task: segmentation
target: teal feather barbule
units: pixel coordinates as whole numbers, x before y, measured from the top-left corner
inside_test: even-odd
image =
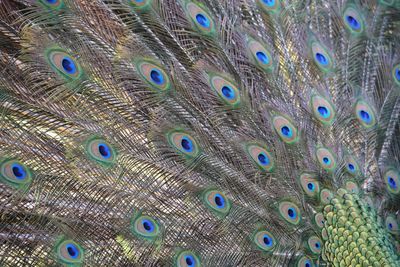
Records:
[[[400,5],[398,1],[378,0],[301,1],[297,0],[10,0],[0,2],[0,267],[43,266],[174,266],[178,267],[289,266],[400,266],[400,44]]]

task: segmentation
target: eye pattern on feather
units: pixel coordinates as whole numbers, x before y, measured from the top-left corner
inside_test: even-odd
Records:
[[[394,81],[397,86],[400,86],[400,64],[398,64],[394,66],[392,70],[392,76]]]
[[[315,236],[310,236],[307,241],[308,249],[309,249],[311,253],[316,254],[320,254],[322,250],[322,241],[319,237]]]
[[[356,161],[353,156],[346,156],[345,161],[345,166],[347,173],[348,173],[353,176],[357,176],[358,175],[360,171],[358,163]]]
[[[324,227],[325,219],[323,214],[319,212],[315,214],[314,219],[315,223],[319,228],[323,228]]]
[[[331,71],[333,68],[333,60],[327,49],[322,46],[319,42],[315,41],[311,43],[311,49],[314,61],[321,70],[326,71]]]
[[[297,130],[290,121],[286,118],[282,116],[276,116],[274,117],[273,118],[273,126],[277,134],[278,134],[282,141],[286,143],[290,144],[294,143],[298,141],[298,134]]]
[[[201,265],[201,263],[199,257],[193,252],[189,250],[184,250],[186,251],[181,251],[176,257],[176,266],[179,267],[200,267]]]
[[[311,97],[311,104],[313,113],[316,118],[320,121],[325,124],[332,124],[335,118],[335,111],[331,103],[326,99],[321,96],[317,95],[315,95]]]
[[[203,200],[207,207],[220,215],[226,216],[229,212],[231,207],[231,204],[228,198],[227,198],[223,192],[216,190],[208,190],[204,192],[203,196]]]
[[[202,8],[198,5],[192,2],[190,2],[186,4],[186,9],[190,18],[198,31],[202,33],[207,35],[214,34],[215,32],[215,22],[205,9]]]
[[[386,229],[392,234],[398,235],[400,233],[399,231],[399,227],[398,223],[393,215],[388,215],[385,221]]]
[[[140,9],[143,9],[149,6],[152,2],[152,0],[130,0],[129,3],[132,7]]]
[[[47,51],[46,56],[50,65],[55,72],[68,80],[78,80],[83,75],[83,71],[80,65],[77,60],[66,52],[58,48],[52,48]]]
[[[16,160],[4,160],[4,161],[0,163],[0,177],[3,182],[12,186],[19,188],[30,183],[32,179],[32,176],[30,170],[23,164]]]
[[[385,181],[387,191],[392,194],[399,194],[400,192],[400,185],[399,180],[400,182],[400,177],[399,172],[392,168],[388,170],[387,170],[384,175],[384,183]]]
[[[257,1],[259,5],[262,9],[263,11],[268,12],[274,13],[280,10],[280,0],[257,0]]]
[[[334,196],[332,192],[328,189],[322,189],[320,193],[320,200],[322,204],[329,204],[331,200],[332,200]]]
[[[210,75],[210,82],[211,86],[225,103],[234,107],[238,106],[240,103],[240,92],[237,86],[233,83],[226,79],[218,75]]]
[[[86,150],[91,159],[92,159],[102,164],[106,164],[106,165],[114,163],[116,158],[116,153],[112,146],[109,144],[103,139],[95,137],[93,137],[87,141],[86,148]]]
[[[79,265],[83,262],[84,258],[84,252],[82,248],[81,248],[79,244],[72,240],[68,239],[69,240],[64,240],[60,241],[56,248],[57,257],[62,263],[75,266]]]
[[[271,251],[275,249],[276,243],[274,236],[269,232],[265,230],[259,230],[254,236],[254,242],[259,249],[265,251]]]
[[[63,6],[64,8],[64,1],[62,0],[39,0],[39,2],[43,4],[45,6],[54,10],[58,10],[62,8]]]
[[[301,187],[308,197],[315,197],[319,195],[319,192],[320,188],[319,183],[312,175],[307,173],[302,173],[299,178]]]
[[[259,145],[255,144],[248,144],[246,148],[246,150],[247,154],[256,165],[257,166],[262,170],[270,172],[274,169],[274,160],[269,152],[263,147]]]
[[[336,167],[336,160],[333,154],[329,149],[322,147],[321,147],[316,150],[316,156],[319,163],[321,167],[327,171],[333,171]]]
[[[279,212],[282,217],[289,223],[294,225],[298,225],[300,223],[301,219],[301,214],[299,208],[294,203],[287,201],[283,201],[279,203]]]
[[[357,194],[359,193],[359,189],[357,184],[355,182],[351,181],[346,181],[345,186],[345,187],[347,191],[352,193]]]
[[[296,265],[298,267],[314,267],[314,263],[313,263],[312,259],[306,256],[303,256],[299,258]]]
[[[159,225],[156,220],[155,220],[149,216],[140,214],[133,218],[132,222],[131,227],[133,234],[146,239],[151,240],[155,239],[160,233],[160,229]]]
[[[355,106],[355,115],[360,124],[365,128],[369,128],[374,127],[376,123],[375,114],[371,107],[364,101],[362,100],[358,100]]]
[[[261,69],[268,72],[272,71],[274,68],[274,63],[273,59],[269,50],[260,43],[256,41],[251,39],[248,43],[248,48],[252,58],[256,65],[257,66]]]
[[[362,33],[364,30],[364,22],[362,17],[359,11],[354,7],[350,6],[351,7],[346,8],[343,14],[343,20],[346,27],[351,33],[358,34]]]
[[[188,157],[192,158],[197,156],[200,152],[199,148],[196,141],[188,134],[184,132],[176,131],[172,131],[167,134],[167,138],[170,145],[179,152]]]
[[[136,63],[139,73],[144,80],[146,82],[150,85],[152,90],[159,91],[165,91],[171,88],[171,82],[169,77],[163,69],[158,65],[156,65],[156,63],[145,60],[141,60]]]

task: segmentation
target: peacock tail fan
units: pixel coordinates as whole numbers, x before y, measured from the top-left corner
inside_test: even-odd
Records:
[[[179,267],[220,266],[400,266],[400,2],[395,0],[348,0],[328,1],[268,0],[0,0],[0,266],[175,266]]]

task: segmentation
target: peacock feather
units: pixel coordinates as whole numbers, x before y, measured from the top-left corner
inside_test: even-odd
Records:
[[[252,266],[400,266],[400,2],[396,0],[340,0],[334,1],[256,0],[0,0],[0,266],[174,266],[179,267]]]

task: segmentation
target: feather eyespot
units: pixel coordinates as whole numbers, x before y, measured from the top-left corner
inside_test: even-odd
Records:
[[[387,191],[392,194],[399,194],[400,192],[400,177],[399,172],[392,168],[386,171],[384,175],[384,183],[385,181]]]
[[[361,14],[353,7],[349,7],[344,11],[343,16],[343,20],[345,24],[345,25],[352,33],[359,34],[363,32],[364,30],[364,23]]]
[[[318,237],[316,236],[312,236],[308,238],[307,243],[309,250],[314,254],[320,254],[322,250],[323,241]]]
[[[207,35],[212,34],[215,32],[215,25],[214,21],[206,10],[202,8],[198,5],[192,2],[190,2],[186,5],[186,9],[190,18],[197,29],[199,31],[202,33]]]
[[[196,254],[189,250],[184,250],[186,251],[181,251],[176,257],[176,265],[179,267],[200,267],[201,265],[200,259],[199,258]]]
[[[45,6],[54,10],[56,10],[61,9],[64,5],[64,1],[62,0],[39,0],[39,2],[43,4]]]
[[[132,226],[132,230],[134,234],[140,237],[151,240],[155,239],[160,233],[160,229],[159,225],[156,220],[155,220],[149,216],[140,214],[133,218],[131,226]]]
[[[327,171],[333,171],[336,167],[336,160],[333,154],[329,149],[321,147],[316,150],[316,156],[318,161],[322,168],[326,170]]]
[[[66,264],[70,264],[79,265],[83,262],[84,256],[84,252],[82,248],[81,248],[79,244],[72,240],[68,239],[69,240],[61,240],[56,247],[57,256],[60,261]]]
[[[387,229],[391,234],[395,234],[396,235],[400,233],[399,230],[399,226],[397,222],[395,217],[392,215],[390,215],[386,217],[385,224]]]
[[[132,7],[140,9],[144,9],[144,8],[149,6],[151,4],[152,0],[130,0],[129,3]]]
[[[297,130],[290,121],[286,118],[282,116],[275,116],[273,119],[273,126],[277,134],[278,134],[282,141],[286,143],[290,144],[294,143],[298,141],[298,134]]]
[[[57,48],[49,49],[47,53],[47,58],[49,62],[51,67],[55,72],[68,80],[77,80],[82,77],[83,72],[81,67],[77,60],[66,52]]]
[[[319,183],[316,179],[316,178],[312,176],[313,175],[307,173],[303,173],[302,175],[301,173],[299,180],[300,180],[300,184],[303,190],[309,198],[310,197],[314,197],[318,196],[320,188]]]
[[[148,85],[149,84],[153,90],[158,91],[165,91],[171,88],[171,82],[169,77],[163,69],[159,66],[152,62],[144,60],[136,62],[137,67],[140,75]]]
[[[246,149],[246,151],[248,155],[252,160],[261,170],[268,171],[272,171],[274,167],[274,161],[270,153],[263,147],[256,144],[249,144]]]
[[[208,190],[204,192],[203,196],[203,200],[207,207],[217,214],[222,216],[226,216],[229,212],[231,207],[231,204],[229,200],[225,195],[225,194],[220,191],[216,190]]]
[[[262,10],[266,12],[274,13],[278,11],[279,11],[280,7],[280,0],[258,0],[258,3]]]
[[[269,72],[273,70],[274,68],[274,62],[270,51],[264,46],[260,43],[252,39],[248,42],[248,48],[252,58],[256,65],[256,66],[265,71]]]
[[[323,228],[325,223],[325,219],[323,214],[321,213],[316,213],[314,217],[314,220],[316,224],[319,228]]]
[[[333,69],[333,62],[332,58],[327,49],[323,47],[323,46],[319,43],[315,41],[311,43],[311,49],[314,61],[321,70],[325,71],[329,71]]]
[[[345,166],[348,173],[353,176],[357,176],[358,175],[360,171],[359,166],[353,156],[347,156],[345,160]]]
[[[314,263],[313,262],[310,258],[306,256],[302,256],[302,257],[298,259],[296,266],[299,267],[314,267]]]
[[[396,86],[400,86],[400,64],[398,64],[394,66],[392,70],[392,75],[394,82],[398,85]]]
[[[365,102],[361,100],[358,100],[355,106],[355,114],[357,119],[362,126],[366,128],[370,128],[374,126],[375,126],[376,123],[375,114],[371,107]]]
[[[328,189],[323,189],[322,191],[321,189],[320,195],[320,199],[323,205],[324,204],[329,204],[330,202],[333,198],[333,193]]]
[[[265,251],[271,251],[275,249],[276,243],[274,236],[272,234],[265,230],[259,230],[254,236],[254,242],[256,245],[258,249]]]
[[[167,137],[168,141],[171,146],[179,152],[184,155],[190,158],[196,157],[200,152],[199,148],[195,139],[188,134],[184,132],[177,131],[173,131],[169,133],[168,132]]]
[[[300,222],[301,218],[301,214],[299,208],[293,203],[288,201],[284,201],[280,203],[279,204],[279,212],[282,217],[289,223],[294,225],[298,225]]]
[[[16,188],[21,188],[27,185],[31,182],[32,178],[32,176],[30,170],[23,164],[16,160],[4,160],[4,161],[0,163],[0,182],[1,180],[5,183]]]
[[[351,181],[348,181],[345,183],[345,187],[347,191],[352,193],[357,194],[359,193],[359,189],[357,184],[355,182]]]
[[[92,159],[102,164],[108,165],[114,163],[116,158],[116,153],[112,146],[110,145],[104,140],[100,138],[95,137],[88,140],[86,146],[86,150],[91,159]]]
[[[211,75],[210,77],[210,81],[211,87],[215,90],[218,95],[225,103],[234,107],[238,106],[240,103],[240,92],[237,86],[233,84],[233,83],[222,77],[217,75]]]
[[[315,95],[311,97],[311,104],[314,116],[320,121],[323,123],[328,124],[332,124],[332,123],[335,118],[335,111],[331,103],[326,99],[321,96],[317,95]]]

